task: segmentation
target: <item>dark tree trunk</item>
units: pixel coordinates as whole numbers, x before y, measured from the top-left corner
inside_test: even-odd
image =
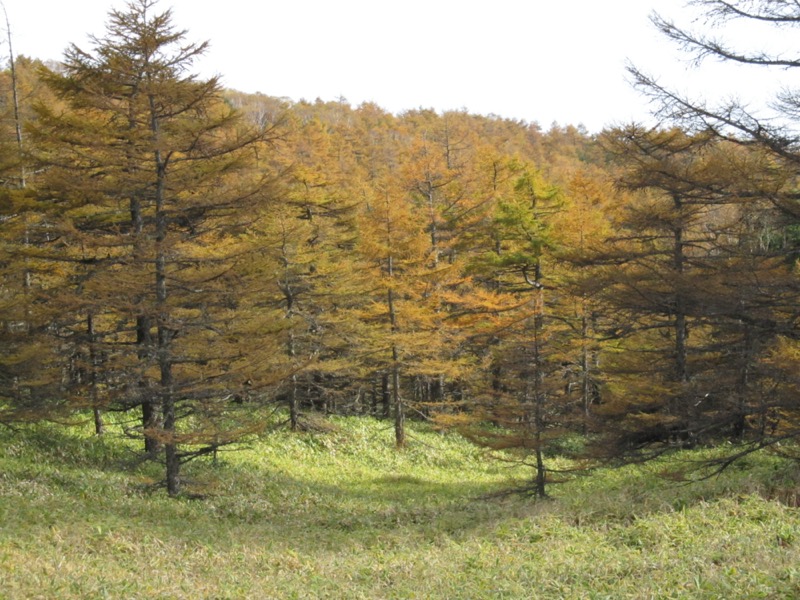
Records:
[[[94,325],[94,319],[91,312],[87,316],[87,332],[89,351],[89,357],[90,379],[89,383],[90,389],[90,399],[93,411],[95,434],[101,436],[104,432],[104,424],[99,404],[98,381],[98,360],[96,346],[96,335]]]
[[[543,433],[546,426],[543,410],[547,399],[547,393],[543,386],[542,355],[542,332],[544,325],[543,309],[544,303],[542,291],[540,287],[536,292],[538,297],[536,302],[537,312],[533,317],[531,359],[533,371],[531,378],[533,407],[534,447],[536,468],[534,492],[538,498],[546,498],[546,470],[542,445],[544,444]],[[539,280],[538,263],[537,265],[537,283]]]
[[[297,431],[299,427],[299,402],[297,390],[297,375],[291,375],[290,386],[288,397],[288,401],[290,417],[290,429],[293,431]]]
[[[732,436],[735,440],[742,441],[744,438],[747,426],[746,418],[747,414],[747,402],[752,358],[754,354],[754,337],[751,325],[745,323],[742,343],[741,362],[739,377],[736,386],[737,405],[734,412],[734,420],[732,432]],[[764,435],[766,427],[766,410],[761,410],[761,419],[760,434]]]
[[[167,163],[163,160],[160,150],[156,150],[154,156],[157,173],[155,226],[156,231],[155,284],[155,293],[158,310],[157,337],[157,354],[160,371],[159,388],[163,418],[163,425],[167,492],[172,498],[180,493],[180,464],[176,434],[176,412],[172,364],[173,360],[171,344],[175,333],[171,327],[171,317],[167,303],[169,295],[167,265],[167,251],[165,247],[169,223],[166,206]],[[159,128],[157,119],[153,117],[152,130],[157,141]],[[151,96],[151,114],[156,115],[154,100]]]
[[[400,378],[397,349],[393,346],[393,355],[394,363],[392,371],[392,393],[394,404],[394,417],[395,437],[396,447],[401,448],[406,445],[405,418],[405,407],[400,395]]]
[[[688,327],[685,294],[682,277],[684,273],[685,256],[684,251],[684,226],[680,223],[673,228],[674,241],[673,250],[673,269],[676,275],[675,318],[674,323],[675,345],[675,373],[676,381],[683,382],[689,381],[689,376],[687,362],[687,349]],[[673,197],[675,209],[679,214],[678,218],[682,219],[683,202],[678,196]]]
[[[392,396],[390,382],[390,377],[388,373],[382,373],[381,378],[381,385],[380,394],[382,409],[381,414],[382,418],[388,419],[391,413],[391,401]]]
[[[142,426],[145,432],[144,437],[144,447],[146,456],[152,460],[156,460],[162,448],[160,442],[147,433],[160,429],[162,425],[161,411],[158,400],[148,387],[146,380],[140,379],[138,383],[140,393]],[[139,358],[142,362],[148,360],[148,354],[152,349],[152,341],[150,331],[150,318],[140,315],[137,319],[137,342]]]
[[[166,482],[169,496],[174,497],[180,493],[180,463],[177,444],[174,439],[169,439],[165,444]],[[174,399],[168,396],[163,400],[164,410],[164,430],[174,435],[175,427],[175,410]]]
[[[395,437],[396,447],[400,448],[404,447],[406,443],[405,426],[405,408],[400,393],[400,366],[399,357],[400,353],[396,344],[392,343],[391,395],[394,406],[394,417]],[[390,286],[387,295],[387,302],[389,313],[391,330],[394,334],[398,329],[393,290]],[[393,275],[393,259],[391,255],[388,260],[388,273],[391,278]]]

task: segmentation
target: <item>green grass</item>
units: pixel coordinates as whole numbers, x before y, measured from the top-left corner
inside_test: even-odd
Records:
[[[655,475],[665,464],[605,471],[551,489],[554,499],[537,503],[528,498],[481,499],[526,474],[490,459],[456,436],[412,425],[409,449],[395,452],[388,424],[365,419],[334,419],[327,433],[275,433],[238,452],[221,454],[217,464],[205,459],[185,467],[192,493],[203,498],[171,500],[151,485],[161,477],[158,465],[136,463],[135,446],[118,437],[92,438],[84,428],[67,429],[44,425],[16,432],[0,431],[0,598],[344,598],[800,598],[800,517],[795,507],[800,476],[795,468],[772,456],[754,456],[719,477],[693,485],[676,485]]]

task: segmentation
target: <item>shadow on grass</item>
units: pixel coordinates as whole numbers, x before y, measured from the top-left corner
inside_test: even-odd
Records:
[[[481,483],[445,483],[427,480],[424,475],[375,475],[333,483],[236,465],[198,465],[187,473],[187,487],[203,486],[206,492],[202,499],[170,499],[142,483],[142,474],[114,474],[102,469],[121,469],[119,458],[125,455],[104,442],[63,436],[46,439],[25,439],[45,461],[56,462],[65,457],[62,468],[44,464],[38,472],[32,464],[7,474],[6,489],[16,489],[22,499],[29,498],[21,509],[14,508],[8,516],[14,530],[23,532],[31,539],[47,539],[51,527],[81,532],[91,541],[95,531],[125,532],[136,539],[154,539],[171,546],[213,548],[214,552],[224,553],[259,547],[303,553],[354,551],[367,547],[431,543],[444,538],[465,539],[477,528],[491,527],[500,516],[497,503],[477,499],[491,488]],[[17,501],[0,493],[0,514],[4,504]],[[94,446],[87,451],[82,444]]]
[[[68,428],[53,424],[39,423],[31,426],[0,430],[0,456],[34,461],[41,464],[66,465],[79,468],[84,467],[106,471],[128,471],[145,460],[143,453],[138,449],[135,441],[120,434],[88,435],[78,428]]]
[[[324,451],[301,460],[320,461],[311,469],[303,467],[290,472],[291,462],[280,465],[197,462],[185,470],[187,488],[199,495],[200,499],[170,499],[150,486],[159,466],[129,471],[133,447],[114,438],[91,438],[55,428],[0,435],[1,453],[20,468],[6,476],[7,489],[26,484],[24,469],[34,469],[37,460],[49,467],[31,491],[31,509],[14,517],[16,527],[35,537],[47,537],[47,528],[55,524],[78,531],[122,531],[138,539],[153,538],[172,546],[212,548],[215,553],[237,552],[244,548],[268,548],[309,554],[356,551],[366,548],[405,546],[412,544],[460,543],[474,536],[488,537],[499,524],[551,512],[586,524],[687,508],[714,498],[737,493],[741,482],[733,475],[726,483],[704,489],[676,488],[644,471],[610,473],[586,483],[557,488],[555,502],[539,504],[522,497],[486,500],[485,494],[503,489],[502,481],[472,480],[465,472],[462,480],[444,482],[411,464],[395,472],[372,467],[338,473]],[[14,451],[31,455],[15,464]],[[9,503],[13,499],[0,497],[0,503]]]

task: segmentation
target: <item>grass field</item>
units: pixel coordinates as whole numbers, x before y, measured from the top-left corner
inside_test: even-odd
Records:
[[[112,435],[97,440],[85,428],[37,427],[15,432],[0,429],[0,599],[68,598],[371,598],[800,598],[800,516],[797,508],[798,468],[771,456],[752,457],[716,478],[690,486],[671,483],[654,475],[664,464],[605,471],[552,488],[553,500],[538,502],[522,497],[483,498],[527,473],[488,458],[455,435],[412,426],[409,449],[395,452],[389,424],[365,419],[334,419],[326,433],[273,433],[246,448],[185,467],[193,496],[172,501],[152,485],[160,476],[158,465],[136,463],[135,446]]]

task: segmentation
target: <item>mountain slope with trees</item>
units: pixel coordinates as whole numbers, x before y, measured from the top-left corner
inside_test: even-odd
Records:
[[[142,457],[164,462],[164,484],[171,496],[181,494],[181,464],[261,433],[277,410],[293,430],[316,428],[315,413],[375,416],[392,420],[396,447],[408,447],[407,419],[434,420],[532,469],[525,491],[544,497],[548,484],[564,478],[548,463],[553,452],[571,448],[577,471],[604,461],[642,460],[681,448],[732,442],[732,452],[714,461],[721,467],[745,453],[770,446],[791,455],[797,436],[798,291],[797,147],[791,123],[797,105],[789,91],[778,98],[786,126],[760,120],[734,104],[715,109],[677,96],[634,68],[638,83],[664,104],[662,127],[624,126],[591,135],[577,127],[551,127],[459,111],[410,110],[395,116],[372,104],[294,101],[233,91],[192,74],[193,61],[205,51],[153,0],[135,0],[110,13],[107,31],[87,49],[70,46],[61,64],[46,66],[21,56],[0,80],[6,140],[0,147],[0,337],[0,422],[9,426],[36,420],[63,422],[91,413],[100,434],[107,416],[142,443]],[[755,3],[697,2],[713,17],[800,23],[787,2]],[[667,35],[698,52],[757,65],[778,63],[760,55],[740,55],[657,18]]]

